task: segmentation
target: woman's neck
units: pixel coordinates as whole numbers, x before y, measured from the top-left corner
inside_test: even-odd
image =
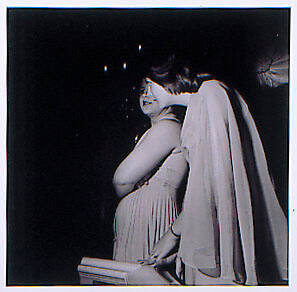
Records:
[[[175,116],[171,111],[169,108],[164,109],[160,114],[154,116],[150,116],[151,125],[153,126],[154,125],[159,122],[159,121],[165,117],[175,117]]]
[[[151,126],[155,125],[160,119],[160,116],[150,116],[150,118]]]

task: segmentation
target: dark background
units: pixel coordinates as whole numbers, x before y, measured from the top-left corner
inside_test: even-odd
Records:
[[[221,79],[236,87],[243,95],[251,110],[262,138],[272,176],[283,208],[287,213],[288,125],[288,86],[273,88],[260,87],[256,79],[255,66],[259,59],[275,50],[287,53],[289,44],[289,9],[194,9],[190,10],[158,9],[135,10],[129,9],[25,9],[8,9],[8,134],[7,245],[7,285],[33,285],[78,284],[77,266],[83,256],[111,258],[113,241],[112,223],[117,201],[111,182],[116,167],[133,147],[135,135],[143,132],[148,123],[138,110],[137,89],[140,78],[150,62],[155,58],[173,51],[184,54],[198,71],[214,73]],[[123,62],[127,62],[127,68],[123,69]],[[105,65],[109,66],[106,73],[103,69]],[[137,50],[140,43],[143,50]]]

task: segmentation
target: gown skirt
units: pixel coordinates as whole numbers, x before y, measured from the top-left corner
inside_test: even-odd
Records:
[[[114,223],[114,229],[115,235],[114,244],[113,259],[118,261],[131,262],[136,262],[142,259],[147,258],[157,241],[168,231],[169,227],[174,221],[178,215],[177,206],[175,199],[176,195],[176,188],[159,177],[153,177],[149,182],[122,199],[116,211]]]

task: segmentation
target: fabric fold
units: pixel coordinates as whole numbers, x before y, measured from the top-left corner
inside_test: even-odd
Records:
[[[268,170],[264,150],[256,126],[245,102],[238,92],[229,88],[224,84],[215,80],[203,82],[197,95],[190,99],[181,135],[182,143],[186,157],[190,166],[187,188],[183,205],[183,224],[179,254],[182,258],[185,264],[205,272],[210,275],[217,275],[219,270],[220,277],[253,285],[264,279],[269,272],[264,267],[263,262],[275,267],[272,273],[281,279],[287,279],[287,221],[278,201]],[[264,256],[274,260],[269,261],[264,260]]]

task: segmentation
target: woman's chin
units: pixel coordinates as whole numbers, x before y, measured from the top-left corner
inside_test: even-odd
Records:
[[[143,106],[142,111],[145,115],[151,115],[152,112],[150,108],[148,107],[144,107]]]

